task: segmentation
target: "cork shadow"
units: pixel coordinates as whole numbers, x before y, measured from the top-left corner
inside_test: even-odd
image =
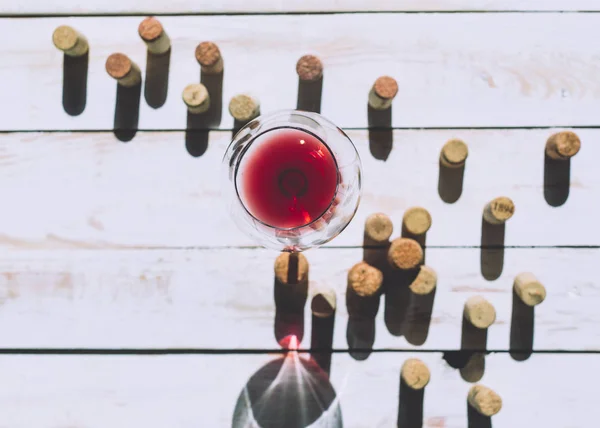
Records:
[[[210,105],[208,110],[204,113],[206,125],[207,128],[211,128],[213,129],[218,128],[221,123],[222,118],[223,96],[223,82],[224,72],[216,74],[211,74],[201,73],[201,82],[207,89],[210,99]]]
[[[485,416],[481,414],[467,402],[468,428],[492,428],[491,417]]]
[[[320,317],[313,314],[311,322],[311,357],[328,376],[330,375],[333,344],[333,340],[335,321],[335,308],[332,314],[326,317]],[[311,303],[311,307],[331,307],[322,295],[316,295]]]
[[[170,49],[162,54],[155,54],[148,51],[147,54],[144,92],[145,100],[150,107],[157,109],[163,106],[166,102],[168,90],[168,83],[171,53]]]
[[[411,300],[411,292],[408,286],[415,280],[419,270],[411,271],[394,270],[390,268],[384,272],[384,283],[383,285],[385,293],[384,321],[389,333],[395,336],[402,336],[405,332],[405,324]]]
[[[461,351],[465,359],[463,367],[459,367],[461,376],[465,381],[473,383],[478,382],[483,377],[485,370],[485,354],[487,347],[487,339],[488,329],[481,329],[474,326],[464,317],[462,319],[461,342]]]
[[[409,387],[401,377],[400,382],[399,403],[397,425],[398,428],[421,428],[423,425],[424,389],[415,390]]]
[[[372,352],[375,339],[375,317],[349,317],[346,336],[350,355],[356,360],[361,361],[366,360]]]
[[[314,361],[299,357],[298,353],[290,352],[285,355],[266,364],[251,376],[239,396],[235,406],[232,421],[232,428],[243,428],[251,426],[259,426],[263,428],[306,428],[310,426],[326,426],[334,428],[343,428],[343,423],[340,402],[337,398],[336,393],[327,376]]]
[[[117,83],[117,90],[114,121],[114,134],[119,141],[126,142],[131,141],[135,136],[137,132],[139,123],[139,115],[141,91],[141,82],[136,85],[131,87],[126,87]]]
[[[505,229],[505,224],[496,225],[488,222],[482,219],[481,248],[480,267],[482,275],[486,280],[491,281],[498,279],[502,273],[503,269],[504,257]]]
[[[89,63],[89,51],[81,56],[73,57],[65,54],[63,57],[63,79],[62,102],[64,111],[71,116],[78,116],[85,110],[87,99],[87,82]]]
[[[424,344],[428,336],[435,297],[437,287],[428,294],[422,295],[410,292],[409,303],[403,330],[406,339],[411,345],[420,346]]]
[[[207,127],[207,122],[205,114],[195,114],[187,111],[187,116],[185,136],[185,146],[188,153],[193,157],[198,157],[203,155],[206,151],[208,147],[209,135],[209,130]]]
[[[438,193],[443,202],[450,204],[455,203],[462,195],[464,179],[465,165],[455,168],[449,168],[440,161],[439,164]]]
[[[289,260],[287,284],[282,283],[275,275],[274,280],[274,289],[275,313],[274,332],[276,341],[280,344],[289,336],[295,336],[300,344],[304,335],[304,307],[306,303],[308,292],[308,279],[306,278],[299,282],[294,282],[298,274],[298,257],[297,253],[292,253]]]
[[[300,110],[318,113],[321,113],[322,90],[323,84],[323,77],[316,81],[307,81],[300,79],[298,85],[297,110]]]
[[[377,268],[385,274],[388,267],[387,255],[391,243],[389,239],[384,242],[379,242],[375,241],[368,236],[366,232],[363,235],[363,260],[370,265]]]
[[[374,158],[379,160],[386,161],[391,153],[393,146],[392,112],[392,107],[382,110],[373,109],[369,104],[368,107],[369,149]]]
[[[510,334],[510,345],[509,352],[512,358],[516,361],[525,361],[530,357],[533,351],[534,325],[534,307],[528,306],[521,300],[513,289],[512,310]]]
[[[570,189],[570,179],[571,159],[561,160],[556,160],[545,155],[544,168],[544,197],[549,206],[556,207],[562,206],[568,200]]]

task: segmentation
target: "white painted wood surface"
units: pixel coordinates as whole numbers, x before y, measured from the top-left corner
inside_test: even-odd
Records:
[[[230,13],[322,12],[381,11],[488,11],[492,10],[513,11],[562,11],[599,10],[599,4],[593,0],[379,0],[367,2],[356,0],[329,0],[325,1],[311,0],[254,0],[250,1],[238,0],[222,0],[217,2],[205,0],[194,1],[190,0],[177,0],[170,2],[155,0],[146,0],[143,4],[132,0],[122,1],[111,0],[107,1],[93,0],[83,4],[74,0],[65,1],[51,0],[44,2],[37,0],[29,0],[24,2],[14,3],[6,2],[0,5],[0,13],[7,14],[56,13],[74,14],[115,13]]]
[[[1,428],[85,427],[91,428],[144,426],[150,428],[178,427],[231,427],[235,405],[248,379],[262,367],[279,357],[262,355],[207,355],[201,356],[160,356],[156,357],[114,356],[0,356],[0,376],[3,386],[0,390]],[[482,383],[492,388],[503,398],[503,409],[491,419],[494,427],[501,428],[544,426],[555,428],[587,428],[596,417],[596,399],[590,389],[600,381],[599,372],[592,369],[599,364],[597,355],[534,355],[530,360],[521,363],[512,361],[508,355],[489,355],[486,360],[486,371]],[[344,427],[353,428],[376,427],[387,428],[396,427],[399,398],[400,367],[408,357],[421,358],[431,369],[431,380],[424,393],[423,427],[428,428],[463,428],[467,426],[467,392],[471,385],[461,379],[459,373],[444,362],[441,354],[392,354],[372,354],[367,361],[359,362],[344,354],[333,355],[331,382],[339,400]],[[306,372],[288,373],[300,364],[293,362],[284,367],[277,390],[293,395],[315,380]],[[266,396],[265,401],[274,401],[273,396]],[[301,380],[294,382],[292,376],[299,376]]]
[[[253,241],[238,230],[224,208],[219,177],[222,157],[231,137],[231,132],[211,132],[207,152],[195,159],[186,152],[184,132],[157,133],[140,132],[131,143],[122,144],[110,133],[0,134],[0,194],[3,204],[0,214],[0,246],[11,249],[99,248],[103,249],[144,248],[217,247],[254,245]],[[427,245],[476,246],[481,244],[481,218],[484,205],[494,197],[505,195],[515,200],[516,212],[506,225],[506,245],[544,246],[557,245],[600,245],[600,233],[594,213],[600,198],[600,174],[595,164],[600,155],[600,130],[576,130],[582,141],[582,150],[571,162],[571,189],[566,203],[559,207],[551,207],[544,198],[544,150],[546,138],[557,130],[419,131],[395,131],[393,148],[386,162],[375,159],[369,150],[368,131],[349,131],[362,157],[364,176],[363,196],[357,216],[346,230],[328,245],[341,246],[362,245],[364,220],[372,212],[383,212],[394,218],[395,236],[399,236],[403,212],[414,204],[424,206],[431,212],[434,223],[427,236]],[[438,192],[439,152],[445,141],[454,137],[463,138],[469,145],[470,152],[465,171],[462,196],[453,204],[444,203]]]
[[[55,250],[49,251],[6,251],[0,261],[0,342],[4,348],[181,348],[223,349],[280,349],[274,333],[273,263],[277,253],[256,249],[190,250]],[[548,299],[535,309],[535,330],[533,348],[537,350],[600,350],[599,311],[600,293],[594,268],[600,256],[600,250],[572,249],[506,249],[503,274],[495,281],[489,282],[479,273],[480,252],[476,249],[430,249],[426,253],[426,263],[436,270],[439,280],[432,311],[429,334],[421,349],[459,350],[461,346],[462,313],[464,302],[471,296],[482,295],[496,307],[497,321],[488,331],[487,349],[508,351],[511,324],[513,279],[521,271],[532,271],[548,289]],[[346,333],[348,319],[345,300],[347,270],[363,258],[362,249],[320,249],[306,254],[310,263],[310,290],[329,286],[337,290],[338,304],[333,339],[334,349],[349,349]],[[374,349],[417,349],[404,338],[390,334],[384,318],[386,308],[382,298],[375,324]],[[309,301],[305,307],[303,348],[310,348],[311,317]]]
[[[202,40],[214,40],[221,48],[225,62],[222,127],[230,128],[234,122],[226,110],[229,99],[239,92],[250,92],[260,99],[263,112],[295,107],[298,85],[295,64],[300,55],[311,52],[322,57],[325,67],[322,113],[341,127],[365,127],[367,123],[367,94],[375,79],[384,74],[395,76],[399,84],[399,94],[393,105],[392,124],[398,127],[493,127],[599,125],[600,100],[599,59],[590,41],[600,37],[600,14],[491,14],[359,14],[337,15],[161,17],[162,21],[173,42],[168,97],[163,107],[154,110],[142,99],[139,124],[141,129],[185,129],[186,115],[180,92],[186,85],[199,80],[199,67],[194,58],[194,48]],[[100,18],[1,19],[0,26],[6,34],[11,34],[11,43],[0,47],[3,64],[0,70],[0,92],[4,94],[1,103],[0,130],[88,129],[109,129],[113,127],[116,84],[103,70],[106,57],[116,51],[124,52],[145,70],[146,48],[136,32],[141,17],[108,17]],[[87,107],[79,117],[68,116],[61,107],[63,54],[50,43],[54,28],[62,24],[72,25],[83,32],[91,45],[89,69]]]

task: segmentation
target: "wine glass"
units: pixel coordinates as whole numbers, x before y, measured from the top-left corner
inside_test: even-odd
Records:
[[[238,227],[263,246],[281,251],[298,252],[322,245],[340,234],[353,218],[359,204],[361,189],[361,162],[357,151],[349,137],[339,128],[319,114],[301,111],[287,110],[258,117],[241,128],[230,144],[223,158],[223,194],[226,198],[227,207]]]

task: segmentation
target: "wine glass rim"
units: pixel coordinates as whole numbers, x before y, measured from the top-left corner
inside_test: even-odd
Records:
[[[233,181],[237,200],[248,215],[254,220],[266,227],[277,230],[286,231],[293,231],[308,227],[320,220],[333,204],[338,195],[340,186],[339,166],[335,155],[327,143],[321,138],[312,132],[306,129],[289,125],[283,125],[266,129],[250,139],[240,154],[238,162],[236,163]],[[330,202],[327,206],[315,219],[308,223],[298,226],[287,228],[274,226],[264,222],[251,213],[240,196],[237,179],[238,171],[242,160],[247,151],[255,140],[261,136],[269,132],[280,129],[295,129],[309,134],[316,138],[323,143],[331,155],[334,161],[336,170],[336,187]],[[289,112],[295,112],[295,110],[283,110],[278,113]],[[277,114],[277,112],[269,115],[270,116]]]

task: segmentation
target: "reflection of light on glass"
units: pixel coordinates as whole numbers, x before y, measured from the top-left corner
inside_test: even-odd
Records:
[[[311,218],[308,212],[304,211],[303,214],[303,216],[305,223],[309,223],[311,222]]]
[[[300,140],[300,144],[302,145],[305,144],[305,140]]]

